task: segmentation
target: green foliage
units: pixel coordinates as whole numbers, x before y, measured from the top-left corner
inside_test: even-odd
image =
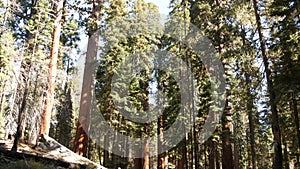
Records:
[[[28,160],[30,161],[24,160],[20,160],[15,162],[9,162],[11,163],[4,165],[6,166],[0,166],[0,168],[5,169],[9,168],[10,169],[51,169],[55,167],[51,164],[46,164],[42,162],[38,162],[34,160]]]
[[[15,49],[14,43],[15,39],[13,38],[12,33],[8,31],[8,32],[5,33],[1,35],[0,40],[1,45],[0,48],[0,69],[9,70],[11,71],[13,68],[13,64],[12,66],[13,61],[12,58],[14,58],[16,54]],[[1,74],[4,73],[1,71],[0,78],[1,78],[5,75]]]
[[[211,107],[213,104],[211,87],[212,83],[208,70],[197,55],[182,43],[170,36],[175,34],[184,39],[192,23],[198,27],[212,42],[218,54],[217,56],[224,64],[228,102],[226,109],[227,122],[233,126],[229,140],[239,150],[238,155],[241,168],[251,167],[252,154],[250,143],[249,115],[253,117],[257,168],[271,168],[273,164],[272,117],[269,112],[268,96],[266,90],[265,76],[261,67],[261,49],[259,44],[252,1],[210,0],[172,0],[170,4],[171,9],[170,19],[165,25],[168,32],[162,37],[162,26],[159,22],[159,11],[156,5],[140,0],[107,0],[100,8],[103,19],[99,21],[92,13],[94,1],[76,1],[66,1],[64,10],[58,66],[59,75],[56,82],[54,115],[52,119],[53,134],[59,142],[71,148],[77,107],[72,96],[74,84],[70,81],[78,77],[72,75],[75,71],[75,62],[80,46],[79,42],[83,29],[89,36],[101,27],[102,40],[98,70],[96,75],[95,90],[98,108],[108,123],[119,132],[132,136],[154,136],[159,125],[155,121],[147,125],[134,123],[122,116],[121,111],[127,112],[131,116],[149,117],[146,110],[153,111],[159,103],[159,98],[166,99],[163,111],[159,112],[163,121],[163,130],[169,129],[176,119],[189,120],[178,116],[181,108],[191,113],[190,109],[181,105],[180,95],[183,91],[171,74],[158,69],[162,65],[167,65],[167,61],[153,56],[154,51],[167,50],[189,66],[195,81],[199,95],[193,97],[198,111],[194,115],[195,125],[188,136],[186,142],[182,142],[167,154],[173,161],[182,159],[181,146],[186,146],[188,153],[188,167],[194,165],[196,155],[200,156],[201,168],[205,168],[209,161],[210,141],[214,144],[217,153],[221,153],[222,135],[221,124],[217,124],[217,129],[207,143],[200,145],[195,137],[199,135],[210,109],[219,111],[219,107]],[[38,133],[38,120],[42,109],[47,86],[46,81],[52,39],[55,3],[47,0],[31,1],[0,1],[0,101],[1,125],[8,129],[18,122],[16,118],[23,101],[27,101],[26,121],[27,125],[26,129],[25,140],[33,133]],[[259,0],[258,5],[263,24],[271,72],[271,79],[273,83],[283,140],[287,151],[284,163],[292,165],[292,161],[299,161],[299,143],[296,116],[299,116],[300,72],[299,51],[300,47],[299,4],[298,0],[281,0],[263,1]],[[21,168],[27,165],[37,168],[48,167],[42,163],[31,161],[19,161],[8,165],[13,168]],[[109,165],[113,166],[119,163],[125,166],[129,164],[127,159],[110,155]],[[127,88],[130,103],[119,106],[115,102],[125,103],[122,93]],[[132,59],[125,67],[120,75],[120,67],[128,58]],[[117,147],[117,139],[108,144],[110,148]],[[115,138],[115,133],[110,133],[109,138]],[[28,94],[24,96],[24,90],[27,86]],[[201,151],[194,153],[196,145]],[[97,123],[98,119],[94,118],[91,123]],[[150,97],[156,101],[150,104]],[[144,132],[146,128],[152,132]],[[99,131],[102,137],[104,131]],[[92,153],[98,153],[96,149]]]

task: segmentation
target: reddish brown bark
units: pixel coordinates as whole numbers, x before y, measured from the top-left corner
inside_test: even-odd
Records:
[[[53,105],[54,97],[55,81],[57,69],[57,64],[59,47],[61,28],[61,23],[63,7],[63,1],[65,0],[57,0],[56,16],[54,24],[53,36],[52,41],[52,47],[50,55],[50,60],[48,78],[48,84],[47,99],[46,97],[44,108],[41,119],[40,134],[44,134],[47,135],[49,134],[50,126],[51,116]]]
[[[143,169],[149,169],[150,165],[150,158],[149,145],[149,141],[147,138],[144,143],[143,154]]]
[[[179,151],[179,155],[180,153],[181,157],[179,160],[178,158],[177,169],[183,169],[187,168],[188,161],[187,160],[187,149],[186,138],[184,138],[183,143],[180,148]]]
[[[181,159],[178,159],[177,168],[178,169],[184,169],[184,167],[183,158],[179,158]]]
[[[93,69],[94,65],[93,65],[96,60],[97,53],[98,35],[93,35],[95,36],[90,37],[88,43],[87,51],[86,60],[83,78],[83,82],[81,98],[79,112],[79,121],[77,125],[74,148],[74,152],[85,157],[89,156],[88,155],[89,137],[88,137],[90,130],[90,121],[92,104],[93,96],[93,87],[92,87],[94,83],[94,71]]]
[[[80,105],[79,112],[79,121],[77,124],[74,146],[74,152],[85,157],[88,157],[89,140],[90,124],[91,113],[93,97],[94,74],[94,64],[96,63],[98,47],[99,39],[98,30],[97,30],[99,26],[97,21],[91,28],[89,32],[89,37],[86,57],[82,88]],[[100,21],[100,13],[103,2],[103,0],[93,0],[93,17],[98,21]]]
[[[230,118],[228,103],[228,98],[226,98],[225,106],[225,110],[222,119],[222,168],[225,169],[233,169],[234,165],[233,160],[233,156],[231,143],[230,136],[230,129],[231,125]]]

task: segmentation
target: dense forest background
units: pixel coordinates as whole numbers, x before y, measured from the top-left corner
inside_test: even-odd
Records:
[[[16,152],[19,142],[35,145],[40,134],[48,135],[75,152],[109,168],[162,169],[172,168],[183,169],[203,168],[212,169],[293,169],[300,168],[300,128],[299,124],[300,68],[299,56],[300,42],[300,1],[293,0],[170,0],[170,12],[165,27],[175,26],[180,30],[185,30],[179,36],[183,38],[188,37],[190,25],[196,26],[212,43],[217,57],[222,62],[225,83],[224,106],[220,120],[216,122],[216,129],[203,144],[199,139],[203,126],[213,105],[212,90],[213,81],[210,77],[209,69],[197,54],[181,41],[160,33],[159,9],[154,3],[148,3],[142,0],[1,0],[0,4],[0,117],[1,137],[5,139],[13,137],[14,145],[11,150]],[[180,96],[181,89],[179,83],[170,73],[158,69],[150,70],[149,65],[156,67],[167,65],[166,60],[150,57],[154,50],[165,50],[174,54],[181,62],[186,63],[189,73],[181,76],[188,77],[195,87],[187,92],[196,103],[184,109],[190,118],[181,117],[179,112],[182,107]],[[121,93],[112,92],[112,81],[116,86],[128,88],[130,100],[135,109],[129,110],[124,107],[129,113],[146,112],[153,107],[153,97],[158,106],[161,98],[158,91],[164,94],[166,99],[164,110],[159,110],[157,119],[148,123],[135,123],[125,118],[114,102],[122,100]],[[171,132],[185,131],[185,136],[180,142],[161,154],[152,156],[153,151],[159,151],[167,141],[163,134],[178,119],[193,121],[190,128]],[[143,64],[139,64],[143,69],[133,72],[137,75],[125,84],[126,76],[115,76],[119,65],[134,53]],[[149,140],[145,139],[141,148],[133,148],[136,143],[131,141],[128,137],[121,137],[121,133],[134,137],[148,137],[159,134],[156,150],[150,150]],[[93,130],[91,125],[99,120],[93,116],[94,104],[114,131],[104,130]],[[122,24],[125,18],[138,18],[128,27],[115,28],[114,24]],[[143,31],[125,37],[122,31],[141,30]],[[86,52],[82,50],[86,44],[82,40],[85,36],[89,37]],[[85,67],[79,67],[79,58],[84,58]],[[159,31],[153,32],[149,27],[149,23],[158,23],[151,26]],[[96,132],[99,137],[90,138],[90,132]],[[95,66],[96,71],[89,68]],[[175,23],[173,17],[177,18]]]

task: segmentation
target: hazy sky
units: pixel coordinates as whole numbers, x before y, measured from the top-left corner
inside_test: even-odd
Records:
[[[170,1],[171,0],[144,0],[147,2],[152,2],[156,4],[158,6],[159,6],[160,13],[162,14],[166,14],[166,15],[168,14],[170,9],[168,9],[168,8]]]

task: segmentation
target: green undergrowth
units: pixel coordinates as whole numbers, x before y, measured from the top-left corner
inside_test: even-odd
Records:
[[[24,159],[22,160],[4,156],[1,153],[0,158],[0,169],[66,169],[66,168],[58,166],[55,162],[51,162],[42,160],[28,159]],[[79,167],[73,166],[75,168],[81,168]]]

